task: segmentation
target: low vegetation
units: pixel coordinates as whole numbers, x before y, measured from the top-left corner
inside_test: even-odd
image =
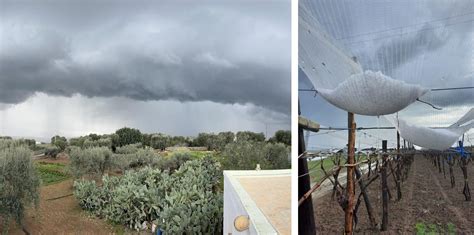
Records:
[[[219,163],[209,157],[199,160],[187,161],[173,173],[150,167],[145,167],[136,171],[128,171],[121,177],[112,177],[104,176],[102,180],[102,186],[98,186],[94,181],[77,180],[74,185],[74,193],[82,208],[89,211],[114,223],[123,224],[132,229],[138,230],[150,227],[152,223],[157,225],[160,229],[170,234],[221,234],[222,226],[222,195],[217,186],[222,176]]]
[[[44,185],[48,185],[58,183],[71,177],[67,174],[67,172],[66,168],[64,164],[56,163],[51,163],[39,162],[36,164],[36,168],[38,172],[41,179],[42,184]]]
[[[415,226],[415,233],[418,235],[433,235],[440,234],[455,235],[456,233],[456,227],[453,223],[449,223],[445,225],[439,224],[434,224],[421,222],[417,222]]]
[[[70,159],[70,171],[75,178],[79,178],[85,175],[95,177],[99,177],[103,175],[106,170],[110,168],[111,162],[111,158],[112,154],[111,150],[105,147],[93,147],[95,148],[83,149],[72,149],[69,157]]]

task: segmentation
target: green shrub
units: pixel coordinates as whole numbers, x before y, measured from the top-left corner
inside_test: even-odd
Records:
[[[191,159],[191,156],[187,153],[177,153],[172,155],[168,157],[163,157],[156,153],[151,149],[138,149],[138,151],[133,153],[119,154],[114,154],[111,160],[113,168],[117,168],[123,171],[125,170],[147,166],[151,166],[155,168],[161,169],[163,171],[168,170],[166,171],[172,172],[179,168],[183,163]]]
[[[112,140],[109,138],[102,138],[95,140],[89,139],[85,139],[83,143],[82,148],[102,147],[106,147],[111,148],[112,144]]]
[[[227,145],[221,154],[223,159],[224,169],[243,170],[254,170],[259,163],[262,169],[285,169],[290,168],[289,152],[289,148],[282,144],[278,143],[275,144],[262,142],[248,141],[237,141]]]
[[[267,143],[264,148],[263,151],[265,160],[267,161],[270,166],[271,169],[286,169],[291,168],[290,159],[290,149],[285,145],[281,143]]]
[[[246,141],[261,142],[265,141],[265,135],[262,133],[257,133],[249,131],[238,131],[236,135],[236,140],[239,141]]]
[[[69,140],[69,144],[70,146],[74,146],[82,148],[84,143],[86,139],[87,138],[82,137],[78,137],[76,138],[70,138]]]
[[[156,166],[160,159],[160,156],[154,153],[154,151],[149,149],[137,149],[136,151],[131,153],[117,154],[113,154],[112,161],[113,168],[117,168],[123,171],[128,169],[146,166]]]
[[[115,153],[120,154],[131,154],[136,153],[141,149],[143,149],[141,144],[139,143],[135,144],[131,144],[116,148],[116,149]]]
[[[287,130],[277,130],[279,131],[275,132],[274,137],[270,138],[269,142],[279,143],[286,144],[284,145],[291,146],[291,131]]]
[[[24,217],[25,208],[33,204],[37,206],[39,202],[39,192],[40,180],[31,158],[32,153],[26,146],[15,146],[20,143],[13,142],[7,143],[0,140],[0,215],[2,215],[4,223],[3,226],[3,233],[7,233],[8,225],[11,219],[15,219],[17,223],[21,224]]]
[[[61,150],[58,146],[54,145],[49,145],[45,147],[44,152],[45,155],[53,158],[56,158],[57,156],[61,151]]]
[[[131,144],[140,143],[141,143],[142,139],[142,135],[140,131],[138,129],[128,128],[127,126],[116,131],[115,134],[117,134],[118,138],[118,146],[122,146]]]
[[[222,232],[222,193],[216,190],[222,176],[219,163],[209,158],[199,160],[189,161],[183,164],[178,170],[171,174],[156,168],[146,167],[136,171],[128,171],[121,177],[103,177],[103,185],[99,187],[92,181],[79,180],[74,183],[74,194],[82,208],[116,223],[123,224],[133,229],[141,229],[145,222],[148,226],[153,222],[168,234],[217,234]]]
[[[155,222],[165,233],[176,234],[197,234],[201,233],[208,234],[218,234],[223,232],[221,231],[223,208],[222,210],[223,197],[221,193],[216,191],[217,186],[222,176],[219,164],[209,158],[201,160],[188,161],[184,164],[172,175],[174,183],[169,193],[166,197],[166,204],[162,207],[161,216]]]
[[[67,138],[56,135],[51,138],[51,144],[58,147],[61,151],[65,151],[64,150],[67,146]]]
[[[187,161],[191,160],[191,158],[190,154],[186,153],[176,153],[168,157],[161,157],[159,161],[155,164],[156,167],[164,171],[174,172],[176,170]]]
[[[150,143],[151,147],[155,149],[165,150],[165,148],[171,146],[171,140],[170,136],[162,134],[155,134],[151,136]]]
[[[12,148],[17,147],[27,147],[24,142],[20,141],[21,140],[17,140],[2,138],[4,139],[0,139],[0,150]]]
[[[111,164],[111,159],[112,151],[105,147],[94,147],[96,148],[82,149],[72,149],[70,156],[70,170],[72,175],[76,178],[78,178],[86,175],[89,176],[95,177],[103,175],[106,170],[110,168]]]

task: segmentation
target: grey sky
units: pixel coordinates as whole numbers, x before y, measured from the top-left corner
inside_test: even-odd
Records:
[[[358,0],[354,1],[338,0],[334,1],[319,0],[314,2],[313,13],[330,35],[336,39],[336,43],[358,59],[364,69],[380,71],[397,79],[431,88],[474,86],[474,2],[468,0],[448,1],[390,1]],[[421,98],[443,108],[440,112],[418,102],[399,113],[400,117],[418,125],[431,126],[446,126],[454,121],[474,106],[474,92],[471,90],[434,92],[427,94]],[[326,126],[341,127],[347,126],[347,114],[331,105],[320,97],[308,92],[299,92],[302,113]],[[337,147],[345,145],[347,136],[346,131],[311,136],[308,147]],[[396,136],[395,131],[366,131],[366,133],[357,133],[362,146],[380,143],[380,139],[394,140]],[[357,126],[382,126],[390,124],[376,117],[356,116]],[[312,84],[300,69],[299,84],[300,88],[311,88]],[[474,144],[474,130],[470,130],[468,141]],[[368,137],[369,134],[375,137]]]
[[[46,1],[0,1],[0,101],[2,134],[18,136],[49,136],[56,132],[69,136],[81,135],[90,132],[106,133],[125,125],[137,127],[146,132],[162,131],[171,134],[194,135],[201,131],[247,130],[272,132],[277,129],[288,129],[290,125],[290,0],[266,1],[147,1]]]

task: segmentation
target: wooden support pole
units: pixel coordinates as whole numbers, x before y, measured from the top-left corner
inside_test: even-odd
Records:
[[[388,225],[388,195],[387,174],[387,161],[388,155],[384,154],[383,157],[382,167],[381,172],[382,192],[382,220],[381,231],[387,231]],[[387,140],[383,140],[382,143],[382,149],[385,154],[387,151]]]
[[[461,168],[463,173],[464,179],[464,185],[463,192],[466,201],[471,201],[471,195],[469,186],[468,182],[467,173],[467,169],[468,159],[464,157],[462,157],[461,162]]]
[[[467,168],[468,160],[466,156],[461,155],[461,163],[460,165],[463,173],[464,179],[464,185],[463,192],[466,201],[471,201],[471,197],[470,190],[468,182],[468,177]],[[463,148],[464,134],[463,137],[463,141],[459,141],[459,144],[460,148]]]
[[[355,140],[356,124],[354,118],[354,113],[348,112],[348,147],[347,164],[350,166],[347,166],[347,179],[346,194],[348,202],[347,206],[345,209],[345,234],[353,234],[353,221],[354,203],[355,193],[354,180],[355,148]]]
[[[298,234],[311,235],[315,235],[316,233],[315,219],[314,215],[313,206],[311,195],[309,195],[309,198],[302,203],[298,208]],[[310,176],[308,173],[308,166],[306,158],[302,157],[298,159],[298,175],[305,175],[298,178],[298,199],[303,197],[305,193],[309,191],[311,187],[310,182]],[[303,126],[299,125],[298,130],[298,155],[303,154],[306,150],[304,139]]]
[[[364,181],[362,178],[362,174],[357,166],[355,169],[355,173],[364,201],[368,215],[370,224],[371,224],[371,227],[375,229],[377,225],[374,215],[373,209],[365,186]]]
[[[451,188],[454,188],[455,186],[455,178],[453,172],[453,167],[455,163],[454,164],[454,159],[452,155],[448,155],[448,159],[447,160],[449,167],[450,178]]]
[[[402,197],[401,186],[401,165],[400,146],[400,134],[397,130],[397,161],[396,178],[397,196],[397,200],[400,201]]]
[[[437,155],[437,159],[438,163],[437,162],[439,173],[442,173],[441,162],[441,157],[438,153]]]
[[[442,159],[442,166],[444,178],[446,179],[446,172],[445,170],[446,158],[444,153],[441,157]]]

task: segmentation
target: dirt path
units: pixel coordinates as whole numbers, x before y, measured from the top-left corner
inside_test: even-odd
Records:
[[[416,226],[421,224],[427,226],[437,226],[441,234],[445,233],[450,225],[455,227],[455,231],[459,234],[474,234],[474,203],[465,201],[462,193],[463,183],[462,173],[458,166],[454,168],[454,172],[456,180],[456,188],[451,188],[449,178],[445,179],[443,173],[439,173],[435,168],[431,162],[420,156],[415,156],[415,160],[411,167],[408,179],[402,183],[402,200],[397,202],[395,198],[389,201],[389,230],[385,232],[371,230],[368,221],[367,213],[363,201],[358,211],[359,221],[355,232],[359,234],[413,234],[416,230]],[[344,222],[344,212],[337,202],[331,200],[331,194],[313,199],[317,229],[320,234],[339,234],[343,232]],[[377,180],[369,186],[369,197],[374,208],[376,220],[379,224],[381,221],[381,185],[380,180]],[[394,198],[397,190],[394,187],[393,177],[388,178],[391,193]],[[469,179],[474,179],[474,169],[469,166]]]
[[[50,199],[72,194],[72,180],[67,180],[56,184],[41,187],[40,192],[40,204],[38,210],[33,209],[29,209],[25,218],[26,229],[32,234],[110,234],[114,233],[113,227],[102,220],[89,215],[81,209],[73,196],[68,196],[55,200],[47,200]],[[9,234],[24,234],[22,230],[15,223],[11,223]]]
[[[449,198],[446,192],[446,191],[441,185],[439,181],[437,176],[435,176],[430,168],[428,168],[431,177],[438,188],[439,191],[443,197],[444,200],[446,201],[448,209],[450,209],[453,214],[455,214],[458,220],[459,220],[463,223],[467,223],[468,222],[465,217],[462,211],[458,208],[454,206],[452,202]]]

